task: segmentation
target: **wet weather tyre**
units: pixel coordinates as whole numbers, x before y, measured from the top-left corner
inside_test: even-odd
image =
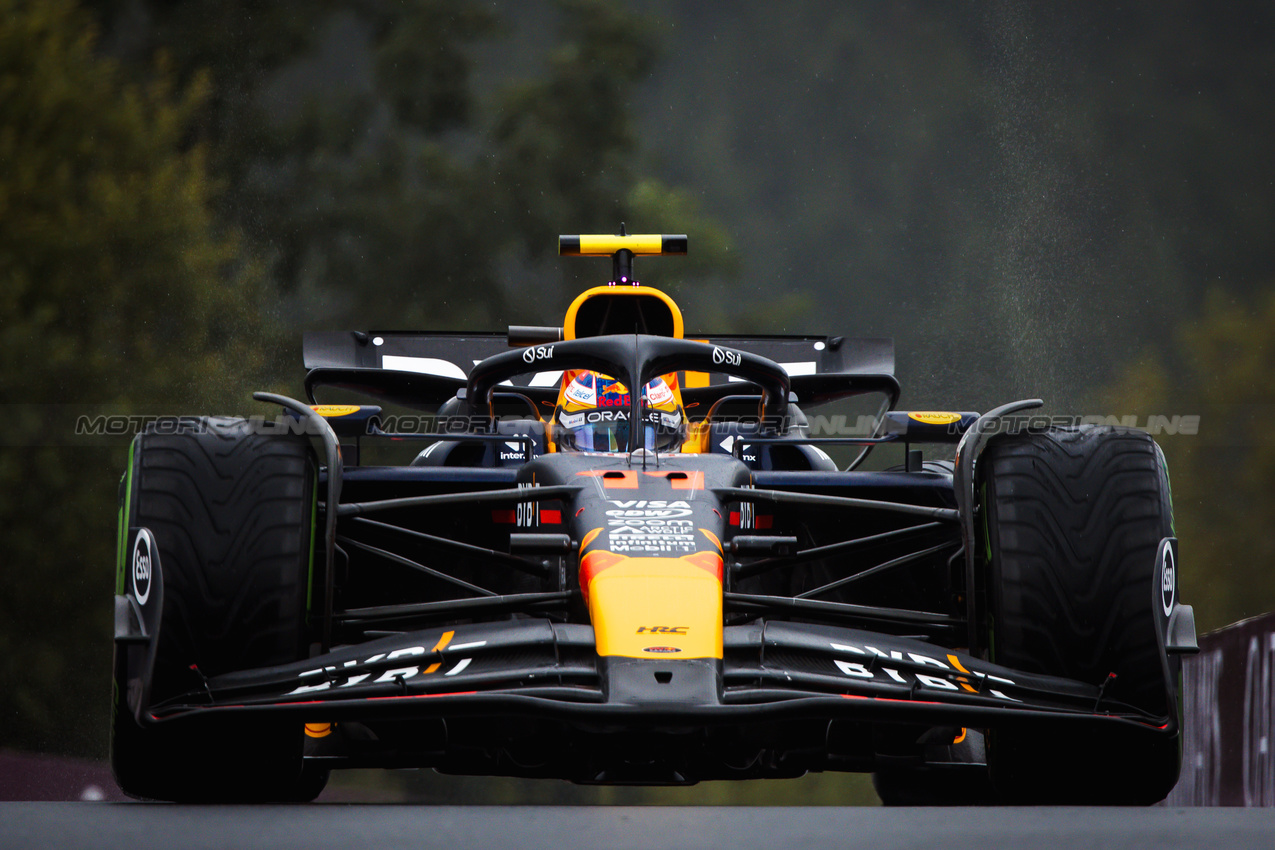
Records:
[[[202,689],[205,678],[236,670],[295,662],[307,655],[306,607],[315,511],[316,464],[308,439],[294,434],[264,433],[242,418],[169,419],[152,426],[135,440],[121,494],[121,528],[148,527],[157,545],[163,582],[162,614],[152,680],[151,705]],[[327,774],[302,767],[303,725],[292,719],[222,716],[140,725],[129,707],[128,694],[140,691],[145,646],[116,643],[111,746],[112,769],[122,790],[134,797],[189,802],[249,802],[309,800],[322,790]]]
[[[1022,671],[1058,676],[1100,685],[1114,672],[1103,698],[1167,717],[1169,706],[1153,608],[1153,584],[1159,542],[1173,534],[1171,497],[1163,454],[1145,432],[1107,427],[1085,426],[1003,436],[991,442],[979,463],[991,658],[998,664]],[[997,799],[1013,803],[1097,804],[1151,804],[1165,797],[1177,780],[1180,758],[1179,738],[1113,724],[1111,730],[1074,732],[1061,723],[1048,730],[1009,728],[993,730],[988,735],[988,763]]]

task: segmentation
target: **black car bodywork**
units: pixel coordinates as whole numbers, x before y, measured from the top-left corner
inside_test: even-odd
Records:
[[[990,735],[1040,742],[1043,761],[1066,742],[1093,740],[1106,749],[1175,746],[1180,730],[1177,654],[1195,646],[1190,610],[1176,600],[1176,541],[1167,535],[1145,568],[1145,631],[1154,645],[1153,698],[1122,692],[1114,675],[1088,681],[995,662],[996,602],[979,455],[1010,418],[1040,403],[1026,401],[987,413],[917,414],[892,410],[900,396],[889,341],[818,337],[702,337],[612,333],[504,350],[520,335],[357,333],[311,334],[306,341],[308,403],[258,393],[289,413],[275,427],[308,433],[321,447],[308,528],[313,540],[305,583],[305,654],[285,663],[155,674],[167,600],[164,541],[129,521],[122,541],[116,603],[117,685],[127,693],[118,706],[142,729],[209,729],[228,718],[269,718],[305,726],[303,757],[309,767],[426,766],[448,772],[560,778],[585,783],[686,784],[708,779],[790,777],[821,770],[872,771],[906,777],[987,775]],[[655,454],[634,446],[614,455],[550,452],[538,423],[558,395],[553,375],[569,369],[595,369],[640,387],[657,375],[679,373],[688,416],[712,420],[704,452]],[[644,599],[634,583],[619,585],[606,605],[588,597],[596,573],[585,562],[599,540],[609,563],[679,563],[671,594],[705,592],[704,575],[717,581],[716,612],[692,622],[662,620],[679,600]],[[877,393],[885,408],[871,434],[811,434],[808,412],[840,398]],[[822,448],[903,444],[905,463],[886,472],[837,469]],[[376,440],[419,440],[428,450],[408,466],[358,466],[360,451]],[[391,419],[379,407],[315,408],[317,391],[334,387],[410,411]],[[923,462],[919,446],[957,445],[953,464]],[[1178,770],[1157,766],[1143,796],[1163,795]],[[686,640],[717,627],[706,651],[688,651]],[[136,555],[145,548],[144,584]]]

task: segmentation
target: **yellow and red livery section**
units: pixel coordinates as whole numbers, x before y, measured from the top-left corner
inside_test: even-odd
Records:
[[[629,513],[677,514],[676,547],[686,553],[666,557],[644,552],[637,556],[611,550],[615,528],[594,527],[581,537],[579,579],[594,630],[598,655],[606,657],[685,659],[720,659],[722,655],[722,602],[723,556],[720,534],[704,527],[707,517],[694,518],[690,499],[706,485],[702,471],[677,472],[624,469],[583,471],[576,475],[596,479],[615,507],[608,512],[607,522],[629,522]],[[653,531],[643,525],[661,519],[633,519],[642,533]],[[642,495],[667,497],[651,500],[633,498]]]
[[[722,658],[722,557],[718,552],[704,551],[679,557],[631,557],[604,550],[588,552],[581,559],[580,580],[586,596],[599,655],[638,658],[673,657],[679,659]]]
[[[612,530],[599,527],[587,532],[581,540],[580,583],[594,628],[599,656],[678,659],[720,659],[722,655],[722,547],[719,534],[702,527],[707,521],[678,525],[677,552],[629,554],[610,550],[623,544],[610,543]],[[684,338],[683,314],[672,298],[657,289],[641,286],[632,278],[630,261],[633,255],[685,254],[687,242],[685,235],[582,235],[559,237],[560,255],[612,256],[614,277],[611,285],[595,287],[580,294],[570,305],[563,321],[563,339],[572,340],[613,333],[643,333]],[[628,388],[614,381],[601,382],[579,371],[564,374],[552,428],[556,429],[610,405],[629,408]],[[577,473],[595,478],[611,498],[625,498],[672,488],[674,498],[688,498],[705,485],[702,471],[673,475],[628,469]],[[644,407],[659,415],[684,417],[678,374],[668,374],[643,389]],[[639,528],[658,537],[658,525]],[[698,439],[689,448],[696,451],[704,440]]]

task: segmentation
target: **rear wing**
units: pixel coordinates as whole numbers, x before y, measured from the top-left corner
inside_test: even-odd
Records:
[[[375,331],[306,332],[303,341],[307,396],[315,403],[314,389],[326,386],[352,390],[396,404],[421,409],[434,409],[463,390],[474,364],[510,348],[508,333]],[[685,338],[749,352],[778,362],[789,374],[797,401],[807,407],[854,395],[880,391],[897,402],[898,384],[894,376],[893,339],[828,336],[742,335],[724,336],[687,333]],[[726,395],[748,392],[747,386],[718,373],[678,373],[686,399],[709,404]],[[509,388],[538,402],[555,402],[562,372],[529,372]]]

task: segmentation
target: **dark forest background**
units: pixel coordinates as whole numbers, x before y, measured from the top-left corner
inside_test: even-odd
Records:
[[[1185,595],[1205,629],[1274,609],[1275,389],[1275,4],[1148,1],[1113,3],[767,2],[380,0],[0,0],[0,528],[0,746],[103,757],[106,746],[115,493],[128,439],[76,437],[74,418],[101,413],[258,413],[253,388],[301,394],[300,331],[339,328],[497,329],[510,322],[556,324],[573,293],[605,276],[606,267],[555,257],[557,233],[688,232],[690,256],[646,262],[640,276],[679,298],[691,330],[893,335],[906,408],[986,409],[1008,399],[1042,396],[1054,414],[1201,416],[1198,435],[1161,435],[1172,472]],[[784,798],[786,792],[713,790],[717,800]],[[466,792],[516,798],[527,790],[479,783]],[[838,786],[803,786],[802,800],[838,795]]]

